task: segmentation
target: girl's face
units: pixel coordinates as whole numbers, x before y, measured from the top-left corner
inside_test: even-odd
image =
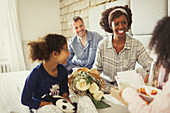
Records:
[[[125,15],[124,14],[119,17],[113,20],[111,24],[112,25],[112,29],[114,33],[114,36],[117,38],[121,38],[126,37],[126,34],[125,34],[128,29],[127,30],[128,26],[127,28],[128,25],[127,20]]]
[[[66,65],[67,63],[67,59],[70,53],[68,50],[67,43],[63,46],[63,48],[57,56],[58,63],[60,63]]]

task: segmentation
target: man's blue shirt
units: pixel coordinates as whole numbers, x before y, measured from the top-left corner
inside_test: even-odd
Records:
[[[99,34],[96,32],[86,31],[87,33],[87,42],[84,48],[81,43],[79,38],[76,36],[71,39],[68,46],[68,49],[70,53],[69,58],[67,60],[67,66],[65,67],[69,67],[68,66],[73,64],[74,66],[72,68],[75,66],[76,67],[83,67],[92,68],[92,66],[94,62],[96,54],[97,46],[99,42],[100,41],[104,38]]]

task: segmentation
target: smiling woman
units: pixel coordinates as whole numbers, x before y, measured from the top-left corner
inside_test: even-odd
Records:
[[[129,9],[127,5],[125,6],[117,6],[109,8],[102,12],[100,22],[100,26],[107,32],[112,34],[111,36],[99,42],[97,50],[95,62],[92,68],[96,68],[101,74],[103,71],[103,78],[108,78],[108,77],[112,80],[108,82],[104,82],[106,83],[106,92],[110,92],[110,87],[115,84],[112,84],[110,86],[109,82],[110,82],[114,83],[116,74],[118,72],[126,71],[135,69],[136,62],[138,62],[143,68],[145,72],[144,76],[146,76],[150,70],[150,66],[152,59],[148,54],[145,49],[141,42],[133,38],[126,33],[130,28],[132,23],[132,16],[131,9]]]

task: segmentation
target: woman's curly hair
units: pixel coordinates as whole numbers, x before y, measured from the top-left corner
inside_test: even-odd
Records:
[[[33,62],[37,60],[40,61],[44,60],[46,61],[48,60],[50,55],[53,51],[57,51],[59,53],[62,51],[60,50],[64,48],[63,47],[67,42],[65,37],[61,35],[55,34],[49,34],[45,36],[42,38],[37,39],[39,40],[27,42],[29,43],[27,44],[29,48],[29,57]]]
[[[157,54],[157,58],[156,65],[160,64],[164,66],[166,69],[167,73],[169,73],[170,71],[170,49],[169,51],[170,47],[170,17],[165,17],[159,21],[156,26],[153,32],[153,33],[149,46],[150,50],[153,49],[155,49],[155,53]]]
[[[111,22],[115,19],[119,17],[124,14],[126,16],[128,23],[128,31],[131,27],[132,19],[132,15],[131,11],[126,4],[124,7],[122,6],[110,7],[112,8],[106,9],[106,10],[102,12],[101,16],[102,16],[100,20],[100,23],[99,23],[102,29],[104,29],[106,32],[113,33],[113,31],[110,27],[111,25],[112,24],[108,22]],[[124,13],[118,10],[111,14],[109,19],[109,16],[110,12],[111,12],[116,9],[118,8],[121,8],[125,10],[127,13],[127,14]]]

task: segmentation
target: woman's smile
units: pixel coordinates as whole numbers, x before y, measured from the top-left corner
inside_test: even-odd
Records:
[[[127,25],[127,19],[125,15],[121,15],[121,16],[117,18],[112,21],[112,29],[114,33],[114,37],[115,36],[118,38],[127,36],[126,35],[127,27],[128,23]]]
[[[121,34],[125,34],[125,30],[118,30],[118,32],[117,30],[118,34],[123,35]]]

